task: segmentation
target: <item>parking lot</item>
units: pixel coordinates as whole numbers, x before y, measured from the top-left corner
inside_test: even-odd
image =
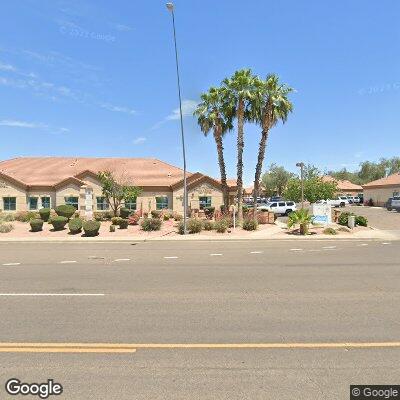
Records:
[[[385,230],[400,230],[400,213],[395,211],[389,211],[384,208],[376,207],[350,206],[340,210],[344,210],[355,213],[355,214],[365,216],[368,220],[370,226],[378,229]]]

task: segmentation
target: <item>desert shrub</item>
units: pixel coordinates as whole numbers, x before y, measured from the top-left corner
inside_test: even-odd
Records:
[[[115,232],[115,229],[116,231],[115,225],[110,225],[109,230],[111,232]]]
[[[363,217],[365,216],[359,216],[359,215],[355,217],[355,224],[361,226],[367,227],[368,226],[368,222],[367,218]]]
[[[37,232],[42,231],[44,221],[41,219],[34,219],[30,220],[31,231],[33,232]]]
[[[338,224],[345,226],[349,225],[348,224],[348,220],[349,216],[353,216],[355,214],[348,212],[345,212],[341,213],[338,219]]]
[[[37,212],[29,211],[20,211],[22,212],[17,212],[15,215],[15,220],[21,222],[28,222],[32,219],[35,219],[39,217],[39,215]]]
[[[0,213],[0,222],[11,222],[15,220],[15,216],[14,213]]]
[[[127,229],[128,227],[128,223],[129,223],[128,219],[124,218],[121,218],[119,222],[119,224],[118,224],[120,229]]]
[[[337,233],[337,232],[334,228],[330,227],[328,227],[324,229],[323,232],[324,234],[329,235],[336,235]]]
[[[183,216],[180,214],[176,213],[175,215],[174,213],[174,220],[178,222],[183,220]]]
[[[138,225],[140,218],[140,216],[136,213],[131,214],[128,218],[128,224],[131,225]]]
[[[48,221],[50,217],[51,209],[49,208],[43,208],[39,210],[39,214],[41,218],[44,222],[46,222]]]
[[[121,219],[121,217],[112,217],[111,219],[112,225],[119,225],[119,223]]]
[[[54,230],[57,231],[63,230],[68,222],[68,218],[63,216],[57,216],[51,218],[49,223],[52,225]]]
[[[93,216],[96,221],[106,221],[111,219],[113,215],[110,211],[96,211],[98,212],[94,212]]]
[[[13,224],[9,223],[0,223],[0,233],[7,233],[11,232],[14,228]]]
[[[184,225],[183,221],[180,221],[177,226],[178,228],[178,233],[181,235],[185,234],[184,233]]]
[[[214,229],[219,233],[225,233],[228,228],[228,223],[226,219],[222,219],[217,221],[214,223]]]
[[[203,227],[202,222],[201,220],[194,218],[192,218],[187,221],[187,230],[189,234],[199,233],[201,232]]]
[[[68,219],[70,219],[76,212],[77,211],[74,206],[63,204],[65,205],[60,205],[55,208],[55,211],[58,216],[65,217]]]
[[[258,226],[258,223],[256,219],[245,219],[243,222],[242,227],[244,230],[251,231],[257,230]]]
[[[374,206],[374,202],[372,198],[371,198],[367,201],[366,205],[369,206],[373,207]]]
[[[204,220],[203,223],[203,229],[207,231],[209,231],[213,230],[214,226],[214,223],[212,221],[208,220]]]
[[[127,219],[132,212],[132,211],[125,207],[121,207],[123,208],[120,208],[120,217],[126,219]]]
[[[82,230],[83,223],[82,219],[78,218],[74,218],[69,221],[68,226],[71,233],[72,234],[77,234],[81,232]]]
[[[99,221],[92,220],[90,221],[85,221],[83,224],[83,228],[85,235],[85,236],[92,237],[97,236],[101,225]]]
[[[141,225],[141,229],[144,231],[157,231],[161,229],[162,222],[161,219],[157,218],[146,218],[142,221]]]
[[[164,214],[163,216],[163,220],[166,221],[168,221],[170,219],[170,215],[168,214]]]
[[[161,218],[161,211],[157,210],[152,210],[151,213],[152,218],[156,218],[157,219]]]
[[[205,207],[204,210],[204,212],[207,218],[212,218],[215,211],[215,207]]]

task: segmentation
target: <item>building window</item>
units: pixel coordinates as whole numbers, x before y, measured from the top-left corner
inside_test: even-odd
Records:
[[[157,196],[156,199],[156,208],[157,210],[168,209],[168,197],[166,196]]]
[[[97,210],[103,210],[101,211],[109,210],[109,204],[106,198],[107,197],[96,197],[96,202]]]
[[[199,197],[199,205],[201,210],[205,208],[207,208],[211,207],[211,196],[203,196]]]
[[[51,200],[49,196],[43,196],[45,197],[41,197],[41,204],[42,208],[51,208]]]
[[[16,197],[3,197],[4,211],[15,211],[16,209]]]
[[[66,206],[67,205],[71,205],[75,207],[77,211],[79,208],[79,199],[78,197],[70,196],[71,197],[66,197],[64,198]]]
[[[28,206],[29,210],[37,210],[38,208],[38,197],[29,197],[28,202]]]
[[[136,211],[137,203],[137,199],[136,197],[131,199],[126,200],[124,205],[125,207],[126,208],[132,211]]]

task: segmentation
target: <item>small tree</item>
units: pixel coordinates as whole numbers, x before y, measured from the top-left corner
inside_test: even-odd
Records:
[[[304,181],[304,196],[310,203],[314,203],[319,200],[323,200],[332,199],[337,191],[337,184],[334,182],[325,182],[320,178],[316,178],[318,177]],[[290,179],[285,190],[284,195],[285,198],[296,202],[301,202],[301,180],[297,178],[295,179]]]
[[[281,195],[285,189],[289,180],[293,178],[294,174],[290,172],[285,170],[284,166],[279,166],[275,164],[271,164],[268,171],[263,174],[261,180],[261,186],[266,196]]]
[[[118,177],[113,172],[108,170],[108,171],[99,172],[98,177],[101,183],[102,187],[102,193],[106,199],[115,217],[118,213],[123,201],[127,201],[135,199],[141,192],[141,188],[131,185],[128,178],[122,175]]]

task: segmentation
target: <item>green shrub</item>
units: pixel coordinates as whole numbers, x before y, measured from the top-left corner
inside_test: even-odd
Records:
[[[77,211],[74,206],[63,204],[65,205],[60,205],[55,208],[55,211],[58,216],[65,217],[68,219],[70,219],[75,213]]]
[[[253,219],[245,219],[243,222],[242,227],[244,230],[251,231],[257,230],[258,226],[258,224],[257,220]]]
[[[44,221],[41,219],[33,219],[30,221],[31,231],[33,232],[37,232],[42,231]]]
[[[15,216],[14,213],[1,213],[0,211],[0,223],[3,222],[11,222],[15,220]]]
[[[177,226],[178,228],[178,233],[181,235],[185,234],[184,233],[184,225],[183,221],[180,221]]]
[[[152,218],[156,218],[157,219],[161,218],[161,211],[157,210],[152,210],[151,213]]]
[[[57,217],[52,217],[49,222],[53,227],[54,230],[57,231],[63,230],[68,222],[68,218],[63,216],[55,216]]]
[[[111,219],[113,215],[110,211],[96,211],[98,212],[94,212],[93,216],[96,221],[106,221]]]
[[[228,223],[226,219],[222,219],[217,221],[214,223],[214,229],[219,233],[225,233],[228,228]]]
[[[355,214],[348,212],[345,212],[341,213],[338,219],[338,224],[345,226],[349,225],[348,224],[348,220],[349,216],[353,216]]]
[[[119,225],[121,218],[122,217],[112,217],[111,219],[112,225]]]
[[[120,229],[127,229],[128,227],[128,219],[124,218],[121,218],[119,222],[119,224],[118,224]]]
[[[199,233],[202,231],[203,225],[201,220],[194,218],[192,218],[187,221],[187,230],[189,234]]]
[[[81,232],[82,230],[83,223],[82,219],[78,218],[74,218],[69,221],[68,226],[71,233],[72,234],[77,234]]]
[[[328,227],[324,229],[323,233],[327,235],[337,235],[337,231],[333,228],[332,227]]]
[[[41,218],[44,222],[46,222],[48,221],[50,216],[51,210],[50,208],[43,208],[39,210],[39,214]]]
[[[109,230],[111,232],[115,232],[115,229],[116,231],[115,225],[110,225]]]
[[[126,219],[127,219],[132,212],[132,211],[125,207],[121,207],[123,208],[120,208],[120,217]]]
[[[203,229],[207,231],[210,231],[214,229],[214,223],[212,221],[208,220],[204,220],[203,223]]]
[[[7,233],[11,232],[14,228],[13,224],[7,223],[0,223],[0,233]]]
[[[161,225],[162,223],[161,219],[157,218],[144,218],[141,224],[141,229],[144,231],[157,231],[161,229]]]
[[[99,230],[101,225],[99,221],[92,220],[90,221],[85,221],[83,224],[83,228],[85,235],[85,236],[92,237],[96,236],[99,234]]]
[[[361,226],[367,227],[368,226],[368,222],[367,218],[366,218],[363,216],[356,216],[355,219],[355,224]]]
[[[37,212],[29,211],[20,211],[22,212],[17,212],[15,215],[15,220],[21,222],[28,222],[32,219],[36,219],[39,218],[39,214]]]
[[[170,215],[168,214],[164,214],[163,219],[164,221],[168,221],[170,219]]]

